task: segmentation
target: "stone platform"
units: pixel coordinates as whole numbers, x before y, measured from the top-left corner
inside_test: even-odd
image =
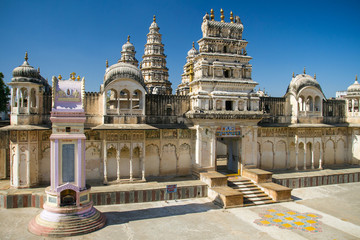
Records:
[[[356,182],[360,182],[360,168],[358,165],[354,166],[348,165],[346,166],[339,166],[325,169],[321,170],[315,170],[293,171],[273,172],[272,179],[273,182],[290,188],[297,188],[318,186],[325,185],[335,184]]]
[[[177,180],[175,181],[135,183],[127,183],[104,186],[92,186],[90,198],[94,206],[118,204],[134,203],[182,199],[207,197],[207,185],[203,182],[199,180]],[[13,189],[9,189],[9,180],[0,180],[0,208],[16,208],[31,207],[42,208],[46,200],[45,188]],[[177,183],[177,193],[166,194],[166,185],[172,185]]]

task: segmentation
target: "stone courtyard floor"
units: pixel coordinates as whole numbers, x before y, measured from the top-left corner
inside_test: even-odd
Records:
[[[360,239],[360,183],[341,184],[307,188],[294,189],[292,193],[294,201],[290,202],[242,208],[222,209],[214,205],[207,198],[182,200],[178,201],[141,203],[103,206],[96,207],[107,216],[107,224],[103,229],[86,235],[73,237],[67,239],[194,239],[336,239]],[[45,239],[32,235],[27,230],[27,225],[31,218],[42,210],[35,208],[19,208],[17,209],[0,209],[0,239]]]

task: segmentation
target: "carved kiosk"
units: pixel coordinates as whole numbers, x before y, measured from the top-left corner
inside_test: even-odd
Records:
[[[80,77],[75,78],[75,73],[72,73],[69,80],[61,80],[61,75],[59,78],[53,77],[51,123],[52,121],[52,135],[50,136],[51,146],[51,185],[46,188],[47,199],[43,206],[44,210],[29,223],[29,231],[37,235],[57,237],[76,235],[90,232],[98,229],[104,226],[106,219],[100,212],[93,207],[93,203],[90,199],[90,186],[86,185],[85,166],[85,146],[84,123],[86,119],[84,109],[84,77],[80,82]]]

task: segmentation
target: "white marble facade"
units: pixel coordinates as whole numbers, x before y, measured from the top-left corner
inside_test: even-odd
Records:
[[[219,168],[218,158],[226,159],[228,170],[241,173],[242,167],[253,166],[264,169],[287,169],[298,170],[320,168],[336,164],[360,164],[360,128],[359,103],[360,89],[357,80],[349,88],[345,100],[326,99],[316,78],[304,73],[292,75],[288,86],[283,86],[285,95],[276,99],[260,95],[255,89],[258,83],[252,80],[251,58],[246,51],[247,41],[243,39],[244,26],[239,17],[231,15],[228,23],[221,12],[220,21],[216,21],[213,11],[204,16],[201,25],[202,37],[198,42],[198,50],[194,42],[187,56],[181,83],[176,90],[177,96],[171,95],[171,84],[168,79],[164,49],[156,20],[151,24],[140,69],[135,54],[135,49],[129,38],[122,48],[122,55],[117,63],[106,67],[104,79],[99,92],[86,94],[84,99],[86,116],[85,128],[86,180],[106,183],[124,181],[143,181],[153,178],[191,175],[197,172]],[[50,86],[37,70],[30,66],[26,55],[25,62],[14,70],[11,84],[11,125],[1,129],[0,176],[6,177],[9,168],[11,187],[28,187],[50,182],[50,133],[49,120],[52,96],[49,90]],[[175,100],[176,105],[152,102],[150,107],[148,97],[155,95],[165,101],[180,96],[190,106],[186,111],[175,114],[175,109],[186,103]],[[152,122],[146,107],[162,110],[161,123]]]

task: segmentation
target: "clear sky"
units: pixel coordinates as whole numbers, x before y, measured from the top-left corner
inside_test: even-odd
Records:
[[[193,41],[197,41],[202,37],[201,24],[204,14],[213,8],[215,12],[215,20],[220,21],[220,9],[224,8],[225,20],[229,22],[229,14],[231,10],[235,15],[239,15],[244,25],[243,37],[248,41],[247,54],[254,58],[250,62],[253,66],[252,78],[272,96],[284,96],[293,72],[302,73],[304,66],[309,75],[315,74],[327,98],[335,96],[335,91],[344,90],[354,82],[355,75],[360,73],[360,1],[343,0],[339,1],[233,1],[144,1],[140,0],[132,1],[78,1],[74,0],[52,1],[10,1],[0,0],[0,72],[4,73],[6,82],[10,82],[12,70],[23,63],[25,50],[29,52],[29,64],[36,68],[40,67],[42,76],[51,80],[52,75],[68,77],[72,71],[86,78],[86,91],[98,91],[103,80],[106,58],[110,65],[116,63],[120,56],[121,47],[129,34],[137,52],[136,57],[141,62],[149,26],[155,13],[163,39],[171,83],[174,91],[181,80],[181,76],[186,59],[187,52],[191,47]]]

